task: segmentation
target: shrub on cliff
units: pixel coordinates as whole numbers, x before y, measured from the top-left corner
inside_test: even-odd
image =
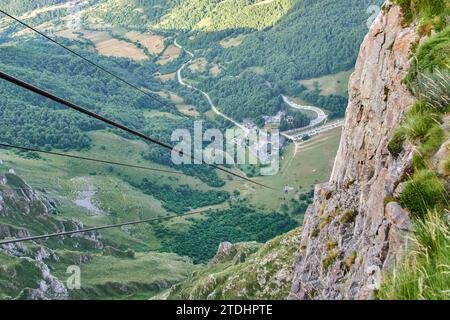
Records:
[[[448,300],[450,296],[448,289],[450,288],[450,277],[448,277],[450,256],[450,240],[449,225],[446,217],[441,214],[437,211],[428,211],[425,219],[416,221],[415,224],[415,232],[414,236],[411,240],[410,247],[414,248],[401,264],[397,266],[394,272],[386,277],[382,286],[377,294],[377,298],[381,299],[396,300]]]
[[[405,208],[409,209],[412,215],[415,217],[423,218],[429,209],[436,208],[441,210],[448,206],[447,193],[442,183],[433,171],[424,169],[415,173],[412,180],[407,183],[400,197],[400,204]]]

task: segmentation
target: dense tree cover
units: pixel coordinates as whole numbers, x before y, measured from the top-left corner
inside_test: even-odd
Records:
[[[320,95],[320,91],[308,91],[306,90],[301,92],[298,96],[304,100],[316,106],[318,106],[330,112],[330,118],[340,117],[344,117],[348,101],[348,98],[346,97],[335,95],[330,95],[324,96]]]
[[[220,40],[229,35],[235,35],[231,31],[213,32],[198,31],[184,35],[181,39],[185,45],[193,49],[202,49],[197,54],[204,54],[208,61],[221,65],[221,76],[203,81],[203,88],[210,91],[213,99],[224,112],[239,118],[251,116],[256,119],[262,112],[268,113],[279,110],[281,103],[274,104],[279,93],[300,97],[308,102],[329,110],[332,116],[343,116],[346,108],[347,98],[338,96],[321,96],[317,91],[310,92],[298,83],[298,80],[317,77],[351,69],[354,65],[362,38],[367,31],[366,23],[369,17],[367,9],[370,5],[377,4],[381,5],[382,1],[357,0],[334,1],[330,0],[298,0],[292,8],[273,27],[269,27],[257,32],[248,33],[240,45],[223,49],[218,42],[211,44],[211,38]],[[241,88],[234,91],[232,96],[220,93],[221,89],[228,93],[230,88]],[[261,87],[262,82],[267,84],[273,89]]]
[[[0,94],[2,97],[0,104],[0,116],[1,122],[0,131],[0,135],[3,142],[18,144],[24,146],[38,146],[47,149],[54,147],[61,149],[80,149],[90,146],[90,140],[83,131],[90,130],[101,129],[103,125],[93,120],[81,117],[65,110],[55,109],[51,107],[45,108],[27,103],[22,99],[18,99],[17,95],[25,94],[24,90],[18,90],[10,85],[0,81]],[[42,101],[44,105],[48,102]]]
[[[241,121],[246,118],[251,118],[255,120],[260,119],[261,115],[275,115],[278,111],[286,109],[286,105],[281,98],[281,94],[285,94],[299,97],[310,104],[318,106],[329,111],[331,118],[336,117],[343,117],[347,106],[347,97],[335,95],[322,96],[319,91],[310,91],[305,87],[292,80],[286,80],[273,84],[267,80],[267,75],[260,73],[249,68],[238,76],[232,76],[224,75],[220,78],[214,78],[212,77],[204,78],[195,77],[194,73],[188,73],[186,78],[193,78],[201,81],[199,85],[203,90],[208,92],[219,109],[236,120]],[[307,125],[306,119],[299,119],[302,125]],[[210,107],[206,105],[208,109],[200,111],[207,111]]]
[[[241,28],[247,28],[259,30],[272,25],[282,17],[292,6],[297,0],[275,0],[271,1],[257,0],[230,0],[226,1],[208,0],[183,0],[168,12],[168,18],[163,17],[157,27],[180,30],[192,30],[199,29],[208,31],[212,31]]]
[[[289,109],[285,111],[285,116],[283,117],[279,127],[280,131],[285,131],[287,130],[294,129],[306,126],[310,124],[310,118],[302,112],[294,110],[289,110]],[[293,118],[290,122],[289,117]]]
[[[368,32],[366,23],[369,17],[366,11],[369,6],[375,4],[381,5],[382,1],[362,0],[346,0],[342,1],[326,0],[303,0],[297,2],[291,10],[275,26],[247,36],[242,45],[224,50],[220,59],[233,62],[228,68],[238,72],[248,66],[263,66],[270,75],[269,81],[285,79],[303,79],[336,73],[340,71],[348,70],[354,66],[362,37]]]
[[[144,192],[144,193],[152,196],[159,200],[163,201],[163,207],[168,210],[180,214],[187,212],[193,209],[222,203],[229,199],[230,196],[228,192],[224,191],[219,191],[213,190],[205,192],[192,189],[190,186],[186,185],[175,186],[167,184],[159,184],[144,178],[141,183],[137,184],[132,181],[130,183]]]
[[[297,0],[275,0],[271,1],[259,0],[231,0],[225,1],[207,0],[109,0],[96,5],[84,15],[84,19],[91,17],[101,19],[108,24],[141,30],[151,29],[180,30],[193,30],[198,29],[210,31],[225,30],[244,28],[255,30],[259,30],[274,24],[290,9]]]
[[[38,41],[31,40],[13,45],[7,45],[0,47],[0,66],[4,71],[43,88],[101,114],[109,117],[135,129],[142,129],[145,125],[143,111],[147,109],[158,109],[176,113],[175,107],[165,107],[148,97],[138,93],[99,70],[76,57],[49,44]],[[0,84],[3,98],[0,102],[0,109],[3,117],[2,128],[5,138],[9,138],[13,142],[27,138],[31,145],[38,146],[46,145],[56,147],[71,148],[79,148],[86,147],[88,143],[82,132],[102,128],[101,124],[92,121],[57,104],[21,89],[16,88],[2,81]],[[124,59],[115,59],[103,58],[101,64],[138,85],[161,86],[158,82],[149,77],[149,73],[153,72],[155,67],[151,65],[140,64]],[[17,134],[18,130],[23,130],[29,132],[21,139]],[[99,60],[95,54],[83,52],[95,61]],[[68,135],[74,137],[70,143],[67,140]],[[134,79],[129,79],[132,72]]]
[[[274,88],[261,77],[255,77],[254,72],[245,72],[237,77],[225,77],[218,81],[213,78],[208,79],[202,83],[202,88],[208,90],[209,94],[213,97],[218,107],[228,115],[241,122],[244,118],[254,118],[258,115],[274,115],[282,108],[283,104],[278,88]]]
[[[152,225],[158,237],[163,238],[162,247],[162,251],[174,252],[182,256],[188,256],[192,258],[195,263],[202,263],[206,262],[214,256],[220,243],[227,241],[233,243],[245,241],[255,241],[263,243],[281,234],[289,231],[293,229],[297,226],[297,222],[288,216],[277,213],[267,214],[245,206],[233,206],[232,208],[217,212],[206,213],[207,219],[191,219],[192,223],[188,230],[182,231],[178,231],[170,228],[166,228],[159,224]]]
[[[143,115],[144,111],[150,109],[169,112],[179,116],[177,109],[166,100],[167,107],[143,95],[69,53],[47,43],[30,39],[19,44],[0,47],[0,65],[3,70],[74,102],[162,141],[171,144],[170,138],[173,130],[180,128],[193,129],[193,119],[178,117],[155,116],[148,122]],[[89,147],[90,141],[84,132],[106,128],[103,124],[21,89],[2,81],[0,87],[3,98],[0,102],[0,112],[2,119],[1,133],[5,142],[38,147],[69,149],[78,149]],[[150,62],[144,63],[136,63],[130,60],[100,57],[93,53],[81,50],[82,54],[97,62],[136,85],[156,90],[163,89],[162,84],[150,76],[158,69],[156,65]],[[222,186],[224,183],[213,169],[205,165],[175,166],[188,174],[197,176],[211,186]],[[145,158],[173,167],[169,151],[154,146]],[[205,130],[216,125],[205,119]],[[129,138],[133,137],[113,128],[114,132]]]
[[[219,42],[227,38],[231,38],[239,36],[245,34],[250,33],[256,31],[251,29],[238,27],[238,28],[221,30],[219,31],[197,31],[185,32],[178,35],[178,37],[181,43],[186,44],[193,48],[203,48],[208,47],[208,49],[211,53],[211,56],[217,56],[222,49],[222,47]]]
[[[70,0],[19,0],[21,1],[15,0],[1,0],[1,8],[7,12],[16,15],[22,14],[29,11],[39,8],[56,4],[68,2]]]
[[[100,18],[105,22],[113,25],[145,31],[152,25],[158,22],[160,17],[167,13],[170,9],[181,2],[181,0],[110,0],[102,3],[88,11],[84,18],[92,17],[95,18]]]
[[[288,206],[288,210],[287,211],[291,213],[293,215],[304,215],[309,205],[312,204],[314,196],[314,191],[312,188],[309,192],[301,193],[298,198],[298,200],[294,199],[292,199],[291,203],[291,207]]]

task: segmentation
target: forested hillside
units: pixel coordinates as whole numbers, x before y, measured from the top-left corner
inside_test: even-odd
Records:
[[[96,19],[100,19],[107,23],[128,28],[143,30],[145,30],[149,28],[151,24],[157,23],[162,16],[171,8],[180,3],[181,0],[110,0],[101,2],[97,5],[87,12],[86,16]]]
[[[208,219],[197,220],[192,220],[192,223],[186,231],[175,233],[169,229],[159,226],[155,226],[157,234],[163,239],[163,250],[170,252],[174,252],[182,256],[188,255],[193,258],[194,263],[206,263],[213,257],[220,243],[225,241],[229,241],[233,243],[245,241],[254,241],[263,243],[279,235],[294,229],[298,225],[296,221],[286,215],[273,212],[269,214],[263,213],[244,205],[236,205],[229,209],[217,212],[212,212],[207,214]]]
[[[205,0],[182,0],[178,5],[173,7],[166,15],[161,18],[161,22],[156,26],[166,29],[184,30],[189,31],[195,30],[212,31],[217,31],[242,28],[259,30],[273,25],[292,7],[296,0],[244,0],[215,1]]]
[[[29,11],[47,6],[52,5],[68,2],[70,0],[37,0],[39,1],[31,0],[1,0],[1,8],[6,11],[12,14],[21,14]]]
[[[0,63],[2,70],[27,81],[33,81],[33,85],[38,85],[73,102],[110,117],[136,129],[144,129],[142,114],[144,110],[155,109],[175,112],[175,107],[171,110],[148,97],[138,94],[103,72],[88,64],[80,62],[78,58],[58,48],[40,40],[23,42],[19,45],[3,45],[0,49],[1,59]],[[104,125],[68,111],[60,106],[33,94],[1,81],[0,86],[3,98],[0,110],[4,124],[1,129],[6,142],[28,141],[28,145],[47,147],[57,147],[63,149],[79,149],[90,145],[85,138],[68,139],[67,135],[83,137],[83,132],[104,128]],[[123,60],[103,59],[102,64],[126,77],[130,73],[124,73],[124,69],[133,73],[133,80],[154,86],[158,83],[147,76],[154,71],[152,65],[142,65]],[[60,114],[49,122],[50,115],[46,116],[50,112],[55,115]],[[86,52],[87,56],[97,60],[96,56]],[[16,135],[17,130],[21,130],[22,135]]]
[[[236,71],[253,66],[264,66],[269,80],[280,80],[284,79],[295,80],[311,78],[350,69],[354,66],[360,43],[368,29],[366,23],[369,17],[366,9],[373,4],[380,4],[384,1],[356,0],[335,1],[327,0],[299,0],[293,7],[274,27],[252,34],[245,38],[241,45],[223,51],[222,58],[235,62],[229,67],[230,71]]]
[[[367,22],[373,12],[367,10],[370,5],[381,5],[383,1],[357,0],[334,1],[330,0],[278,0],[270,1],[248,0],[218,1],[203,0],[187,1],[181,0],[165,1],[155,0],[142,2],[136,1],[111,0],[87,10],[86,17],[92,17],[116,26],[134,28],[142,31],[146,29],[173,31],[178,32],[181,43],[191,49],[197,49],[196,54],[207,58],[209,69],[215,65],[220,74],[213,75],[206,73],[194,80],[199,81],[203,90],[208,91],[221,110],[239,121],[245,118],[256,118],[263,113],[273,114],[282,109],[283,104],[279,97],[280,93],[296,96],[307,102],[328,109],[332,117],[342,117],[347,103],[345,95],[321,95],[319,91],[309,90],[297,81],[350,70],[354,64],[360,43],[367,30]],[[238,91],[232,97],[225,92],[234,92]],[[223,45],[223,41],[229,41],[232,45]],[[240,38],[235,43],[233,38]]]
[[[119,26],[142,30],[150,28],[155,29],[193,31],[191,30],[217,31],[232,29],[242,29],[259,30],[275,24],[292,6],[298,0],[236,0],[222,1],[200,0],[134,0],[130,1],[120,0],[108,0],[89,11],[88,16],[96,19],[101,18],[104,22]]]
[[[220,75],[203,81],[203,88],[209,91],[219,106],[225,113],[237,118],[256,117],[263,113],[270,114],[284,107],[279,97],[280,93],[297,96],[310,103],[328,109],[332,116],[342,117],[347,103],[346,97],[333,95],[323,96],[318,91],[309,91],[297,81],[345,71],[353,67],[362,38],[367,31],[366,23],[369,17],[366,9],[373,4],[380,4],[384,1],[354,0],[337,1],[325,0],[298,0],[293,6],[273,27],[269,27],[257,32],[249,33],[244,30],[227,30],[220,32],[209,32],[199,31],[185,35],[183,43],[193,49],[200,49],[197,53],[204,56],[209,62],[220,65]],[[220,41],[234,38],[243,32],[245,36],[234,46],[224,46]],[[226,94],[233,91],[234,95]]]
[[[159,98],[159,102],[132,89],[89,64],[81,63],[79,59],[61,49],[40,40],[33,40],[17,44],[4,45],[0,47],[1,65],[2,70],[41,87],[66,99],[168,143],[172,132],[178,128],[193,128],[194,118],[182,117],[172,102]],[[48,149],[79,150],[91,147],[91,141],[86,133],[96,130],[107,129],[129,138],[129,136],[118,130],[106,127],[103,123],[75,113],[57,104],[2,81],[0,81],[0,89],[3,99],[0,103],[0,114],[3,120],[0,132],[4,142]],[[164,89],[162,84],[150,76],[156,69],[156,65],[152,63],[139,64],[127,59],[107,58],[102,57],[101,64],[139,86]],[[196,166],[195,171],[190,165],[177,168],[194,175],[214,186],[222,186],[223,182],[217,176],[214,170],[206,166]],[[170,152],[156,147],[150,149],[146,155],[147,159],[166,165],[174,166],[170,159]],[[144,113],[157,109],[161,114],[154,116],[152,122],[147,122]],[[88,51],[79,51],[96,61],[100,60],[98,56]],[[213,126],[209,120],[204,124],[205,130]]]

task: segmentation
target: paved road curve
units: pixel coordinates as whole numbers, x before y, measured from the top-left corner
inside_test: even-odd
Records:
[[[310,136],[314,136],[341,126],[343,125],[343,121],[338,121],[320,126],[317,126],[326,121],[328,117],[322,109],[312,106],[303,106],[296,103],[283,95],[283,101],[293,108],[305,111],[311,111],[317,114],[316,118],[312,120],[308,126],[280,133],[288,139],[294,141],[296,144],[296,149],[294,156],[297,154],[297,150],[301,143],[303,136],[307,135]],[[242,124],[220,112],[214,104],[208,93],[205,92],[185,82],[182,76],[183,69],[192,62],[195,56],[193,53],[186,49],[177,42],[176,38],[173,44],[187,53],[191,58],[177,70],[177,79],[179,84],[186,87],[199,92],[205,97],[214,113],[227,120],[246,132],[248,131]]]
[[[208,103],[213,111],[215,113],[221,117],[229,121],[241,129],[245,131],[247,131],[247,130],[244,126],[233,119],[220,112],[214,104],[208,93],[205,92],[195,87],[188,84],[183,80],[182,76],[182,72],[186,66],[190,64],[193,61],[194,55],[193,53],[185,49],[185,48],[178,44],[177,40],[175,40],[173,44],[182,50],[183,50],[189,55],[191,56],[191,59],[187,62],[182,65],[177,71],[177,78],[180,85],[185,86],[191,89],[199,92],[204,95],[208,102]]]

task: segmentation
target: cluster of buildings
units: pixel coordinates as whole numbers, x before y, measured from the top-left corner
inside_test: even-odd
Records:
[[[284,112],[280,111],[274,116],[265,116],[261,117],[263,118],[265,122],[265,126],[269,126],[271,127],[275,126],[279,126],[283,117],[285,114]]]
[[[284,116],[285,118],[286,116],[286,121],[290,124],[294,124],[294,117],[291,115],[286,115],[286,113],[282,111],[279,111],[276,115],[272,116],[267,115],[263,115],[262,118],[263,119],[265,123],[263,129],[268,130],[272,129],[277,128],[279,127]],[[257,130],[259,129],[257,125],[253,120],[247,118],[243,120],[243,125],[246,129],[251,130]]]
[[[257,142],[249,146],[248,139],[248,135],[251,131],[258,132],[259,128],[257,124],[252,120],[247,118],[243,120],[242,124],[247,131],[247,137],[239,137],[234,138],[233,143],[241,145],[245,145],[249,148],[250,152],[262,162],[268,162],[272,159],[272,154],[279,153],[280,149],[286,143],[286,138],[282,135],[279,136],[279,144],[272,144],[271,140],[272,138],[270,135],[266,141],[262,141],[259,138]],[[265,123],[263,130],[269,130],[278,128],[284,116],[289,124],[294,122],[294,116],[286,116],[286,113],[280,110],[276,115],[272,116],[266,115],[262,116]]]
[[[255,122],[250,119],[244,119],[243,121],[243,125],[246,129],[251,130],[257,130],[259,129],[257,125],[256,126]]]

